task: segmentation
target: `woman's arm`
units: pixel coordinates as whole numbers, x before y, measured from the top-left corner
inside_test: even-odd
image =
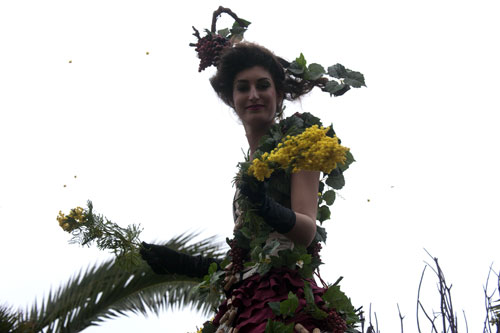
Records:
[[[296,213],[296,223],[292,230],[285,234],[292,242],[308,247],[314,238],[316,233],[316,220],[318,200],[318,193],[320,172],[314,171],[301,171],[291,175],[291,209]]]

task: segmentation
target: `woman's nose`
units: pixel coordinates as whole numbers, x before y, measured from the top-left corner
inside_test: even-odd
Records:
[[[249,95],[249,99],[252,100],[258,100],[259,98],[258,89],[257,91],[256,87],[251,87],[250,90]]]

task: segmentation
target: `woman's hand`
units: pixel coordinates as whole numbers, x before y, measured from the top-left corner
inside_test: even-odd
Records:
[[[267,182],[261,182],[252,183],[245,181],[240,188],[241,193],[248,197],[251,202],[256,206],[257,212],[264,220],[269,225],[279,232],[283,234],[296,243],[307,247],[311,243],[315,236],[316,232],[317,196],[319,184],[319,172],[313,171],[301,171],[296,173],[292,174],[291,183],[291,209],[283,206],[272,199],[267,193]]]
[[[267,194],[267,183],[259,181],[255,184],[248,182],[244,182],[240,188],[241,193],[248,197],[249,201],[252,202],[257,210],[257,214],[261,216],[267,224],[274,228],[277,232],[284,234],[292,230],[296,222],[296,216],[294,211],[278,203]]]
[[[140,251],[142,257],[149,265],[156,274],[179,274],[188,276],[201,278],[208,273],[209,264],[215,263],[219,264],[219,261],[215,259],[199,256],[192,256],[173,250],[166,246],[151,244],[143,242]]]

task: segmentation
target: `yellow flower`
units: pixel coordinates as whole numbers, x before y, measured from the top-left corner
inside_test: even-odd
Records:
[[[81,224],[85,223],[88,221],[84,213],[84,209],[81,207],[78,207],[71,209],[69,214],[67,216],[60,210],[56,220],[59,222],[60,227],[64,230],[69,232],[79,227],[74,223]]]
[[[271,162],[277,164],[280,168],[285,169],[291,168],[292,172],[297,172],[301,170],[318,171],[329,173],[336,168],[338,163],[344,164],[346,160],[346,154],[349,149],[340,145],[336,136],[330,137],[325,134],[329,131],[328,127],[320,127],[317,125],[313,125],[300,134],[295,136],[287,135],[285,139],[274,149],[269,153],[265,153],[259,158],[253,160],[248,172],[259,180],[262,181],[270,176],[274,170],[270,166]]]

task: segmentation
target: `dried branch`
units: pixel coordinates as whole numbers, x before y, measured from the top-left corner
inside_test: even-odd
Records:
[[[216,33],[216,22],[219,16],[223,13],[230,15],[241,27],[245,27],[245,23],[233,12],[228,8],[227,8],[220,6],[219,7],[216,11],[214,11],[212,19],[211,30],[212,33]]]
[[[404,333],[403,324],[404,315],[403,317],[401,314],[401,310],[400,312],[399,304],[397,304],[398,312],[400,320],[401,328],[401,333]]]

